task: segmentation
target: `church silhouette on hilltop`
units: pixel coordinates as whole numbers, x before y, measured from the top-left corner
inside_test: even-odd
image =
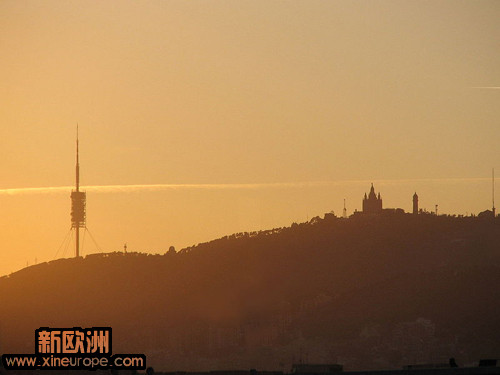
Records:
[[[402,213],[405,211],[399,208],[393,209],[383,209],[382,200],[380,193],[376,194],[374,187],[372,182],[371,186],[370,191],[367,195],[365,192],[362,204],[362,213],[367,214],[379,214],[385,211],[387,212],[391,211],[392,212],[397,212]],[[418,196],[416,192],[413,196],[413,214],[419,214],[418,201]]]
[[[368,195],[365,193],[362,206],[363,208],[363,213],[381,213],[382,211],[382,200],[380,195],[380,191],[376,196],[374,187],[372,182],[370,191]]]

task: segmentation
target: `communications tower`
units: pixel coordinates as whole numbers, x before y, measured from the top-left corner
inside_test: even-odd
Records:
[[[71,193],[71,201],[72,205],[71,210],[71,228],[75,230],[75,257],[80,257],[80,228],[86,228],[86,192],[80,191],[79,176],[79,156],[78,133],[78,126],[77,126],[76,149],[76,180],[75,189]]]
[[[493,216],[495,219],[496,212],[494,199],[495,197],[495,182],[494,171],[494,167],[492,170],[492,210]]]

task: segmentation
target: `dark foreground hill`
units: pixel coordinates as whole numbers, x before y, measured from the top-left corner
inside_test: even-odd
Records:
[[[371,368],[395,368],[409,363],[445,361],[452,357],[465,364],[484,357],[500,357],[500,220],[426,215],[389,214],[380,216],[357,215],[346,220],[327,215],[324,219],[314,218],[311,222],[259,233],[241,233],[163,255],[128,254],[118,253],[92,255],[82,258],[59,260],[30,267],[0,279],[0,353],[32,353],[34,349],[34,330],[39,327],[110,326],[113,330],[113,352],[145,353],[149,364],[160,370],[199,370],[247,368],[289,370],[291,362],[340,362],[348,369]]]

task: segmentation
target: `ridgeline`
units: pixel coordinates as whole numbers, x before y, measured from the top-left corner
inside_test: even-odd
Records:
[[[89,255],[84,258],[62,259],[29,267],[0,279],[0,353],[34,353],[34,330],[42,326],[67,328],[74,327],[110,326],[113,330],[113,353],[146,353],[148,365],[164,371],[184,370],[249,369],[289,370],[292,362],[341,363],[345,369],[389,369],[412,363],[446,362],[450,356],[465,364],[486,357],[500,358],[500,219],[391,213],[378,215],[355,215],[348,219],[337,218],[331,214],[289,227],[260,232],[236,234],[163,255],[148,255],[140,253],[117,253]]]

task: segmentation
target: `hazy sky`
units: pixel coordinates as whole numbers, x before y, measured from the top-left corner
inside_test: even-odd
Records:
[[[171,244],[179,248],[232,233],[284,226],[333,210],[340,215],[345,197],[349,213],[361,207],[361,198],[372,180],[384,200],[384,207],[411,208],[411,197],[416,189],[422,207],[432,210],[439,203],[439,213],[477,213],[491,206],[491,168],[495,166],[500,177],[500,1],[242,1],[1,1],[0,6],[0,189],[71,186],[74,182],[74,156],[76,124],[80,125],[81,185],[126,185],[177,184],[181,187],[88,188],[87,225],[103,252],[120,250],[126,241],[130,251],[165,252]],[[70,188],[52,191],[0,191],[0,276],[31,263],[52,260],[70,228]],[[86,236],[83,254],[99,251]],[[71,247],[64,256],[74,254]]]

